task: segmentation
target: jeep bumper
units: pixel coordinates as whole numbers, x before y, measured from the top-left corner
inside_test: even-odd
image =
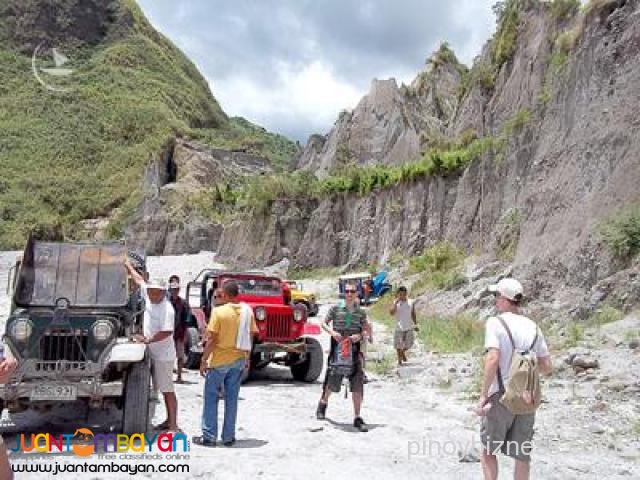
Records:
[[[124,386],[122,381],[103,382],[83,381],[72,382],[66,381],[43,381],[43,379],[28,379],[15,384],[0,385],[0,398],[6,402],[16,401],[20,399],[27,399],[33,401],[72,401],[83,398],[94,400],[100,400],[106,397],[118,397],[122,395]]]
[[[298,354],[305,353],[307,348],[307,344],[303,341],[297,341],[299,342],[290,343],[268,342],[255,344],[252,351],[255,353],[270,353],[279,352],[296,353]]]

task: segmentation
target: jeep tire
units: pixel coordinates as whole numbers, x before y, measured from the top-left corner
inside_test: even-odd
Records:
[[[149,418],[150,381],[151,371],[149,354],[145,354],[144,360],[131,364],[127,373],[124,394],[124,400],[122,430],[124,434],[129,435],[136,433],[145,433],[147,430]]]
[[[195,369],[199,368],[201,360],[202,354],[199,352],[195,352],[190,349],[197,346],[200,340],[199,330],[195,327],[189,327],[186,332],[185,337],[185,358],[186,358],[184,366],[188,369]]]
[[[310,383],[315,382],[321,374],[323,366],[323,352],[320,343],[315,338],[305,338],[305,341],[307,350],[305,355],[305,359],[301,362],[292,364],[290,368],[292,375],[295,380]]]

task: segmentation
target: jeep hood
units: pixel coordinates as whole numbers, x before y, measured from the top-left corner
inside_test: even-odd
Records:
[[[64,243],[36,241],[30,238],[25,249],[18,275],[14,297],[15,304],[22,307],[37,306],[54,307],[59,299],[66,298],[72,307],[121,307],[128,304],[128,294],[127,275],[123,264],[127,250],[124,245],[117,243]]]

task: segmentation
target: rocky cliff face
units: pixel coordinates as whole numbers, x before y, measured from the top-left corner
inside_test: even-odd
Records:
[[[640,0],[602,2],[582,16],[560,21],[539,1],[520,2],[520,18],[514,52],[487,81],[479,65],[494,63],[494,47],[487,45],[470,74],[473,81],[459,102],[455,94],[461,81],[454,66],[444,67],[444,80],[435,73],[426,89],[397,87],[394,81],[374,81],[371,91],[352,113],[344,113],[326,138],[313,137],[299,159],[299,167],[323,172],[345,163],[402,163],[410,160],[421,148],[420,136],[431,137],[443,131],[450,139],[471,128],[480,136],[506,135],[502,154],[484,154],[461,172],[399,185],[366,197],[347,195],[295,204],[283,203],[276,206],[272,216],[236,223],[225,230],[220,241],[220,255],[245,265],[276,260],[282,247],[287,247],[299,267],[384,262],[394,251],[412,255],[437,240],[446,239],[473,251],[499,256],[506,243],[515,241],[512,263],[531,291],[550,294],[565,289],[587,290],[628,265],[614,259],[601,242],[600,224],[640,200],[640,138],[634,133],[640,121],[635,108],[640,98]],[[347,162],[339,153],[349,152]],[[558,46],[569,38],[569,45]]]
[[[216,184],[233,184],[237,178],[251,174],[266,173],[272,171],[268,159],[243,152],[211,148],[194,142],[177,139],[169,143],[162,153],[152,160],[146,168],[143,183],[143,199],[130,220],[125,232],[125,236],[129,244],[144,248],[148,254],[196,253],[202,250],[215,250],[223,228],[221,224],[208,220],[202,215],[191,208],[191,204],[202,190]]]
[[[433,61],[429,69],[418,76],[410,86],[398,86],[394,79],[372,81],[370,92],[363,98],[352,112],[343,111],[330,133],[325,137],[313,135],[297,161],[297,168],[314,171],[320,178],[333,169],[352,165],[399,164],[416,159],[421,149],[421,144],[426,138],[443,136],[456,110],[458,102],[457,93],[464,67],[453,57],[439,62]],[[437,59],[440,52],[444,51],[453,56],[448,47],[444,46],[433,58]]]

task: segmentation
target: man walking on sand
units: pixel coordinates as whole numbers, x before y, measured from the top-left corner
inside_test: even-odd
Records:
[[[481,458],[482,467],[485,480],[496,480],[498,476],[498,466],[496,454],[499,451],[515,459],[514,480],[529,480],[531,450],[535,418],[535,413],[515,415],[500,402],[507,384],[514,350],[523,352],[530,351],[537,357],[538,371],[547,376],[551,374],[552,364],[545,339],[541,331],[533,321],[520,314],[520,306],[523,296],[523,286],[515,279],[506,278],[489,287],[489,291],[496,295],[496,305],[499,315],[488,319],[485,326],[485,344],[486,352],[482,388],[476,413],[482,417],[481,432],[482,453]]]
[[[176,360],[176,352],[173,339],[174,321],[174,310],[166,295],[166,282],[163,278],[146,283],[142,275],[135,270],[135,269],[127,259],[125,265],[131,278],[139,287],[144,299],[143,335],[134,335],[134,341],[148,345],[147,349],[151,359],[153,381],[155,388],[163,394],[167,413],[167,419],[155,428],[175,432],[179,431],[177,424],[177,399],[174,388],[173,379],[173,367]]]
[[[402,362],[408,362],[406,353],[413,345],[415,336],[414,332],[418,330],[414,300],[408,298],[407,288],[401,285],[397,291],[395,300],[390,310],[390,314],[395,317],[396,325],[394,335],[394,347],[397,353],[398,366],[402,366]]]
[[[236,443],[235,433],[239,392],[243,371],[249,368],[249,359],[251,348],[251,337],[258,333],[252,309],[246,304],[236,302],[239,291],[238,284],[232,280],[228,280],[222,285],[223,297],[220,302],[225,304],[213,308],[207,329],[206,342],[200,369],[201,375],[205,376],[204,403],[202,418],[202,436],[193,437],[194,444],[209,447],[216,447],[218,435],[218,392],[224,384],[224,417],[222,433],[222,442],[224,446],[232,446]]]
[[[349,344],[352,363],[353,367],[349,376],[354,412],[354,427],[362,432],[368,432],[368,427],[360,415],[363,398],[364,382],[363,359],[360,353],[362,343],[368,329],[368,324],[366,314],[359,304],[356,285],[347,284],[345,288],[345,299],[344,304],[333,306],[329,311],[322,326],[323,330],[331,335],[331,344],[327,371],[323,385],[323,392],[317,408],[316,415],[317,419],[321,420],[325,419],[328,400],[331,393],[330,380],[332,373],[331,363],[335,356],[337,349],[344,347],[345,341]]]

